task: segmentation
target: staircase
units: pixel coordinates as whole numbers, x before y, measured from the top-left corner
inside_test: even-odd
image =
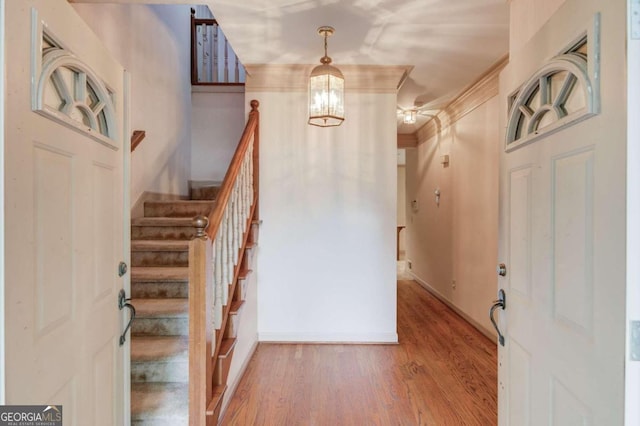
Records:
[[[191,192],[191,200],[147,201],[144,205],[144,217],[131,219],[131,296],[137,314],[131,328],[131,420],[132,425],[210,426],[218,423],[238,330],[238,315],[245,300],[247,277],[251,272],[251,250],[257,242],[258,162],[258,101],[252,101],[248,121],[224,180],[220,186],[204,185]]]
[[[188,425],[188,341],[189,335],[188,312],[188,256],[189,242],[195,234],[192,217],[200,215],[208,216],[216,201],[186,201],[146,201],[144,207],[144,218],[132,219],[131,236],[131,285],[132,301],[137,314],[132,326],[131,342],[132,424],[175,425]]]
[[[136,309],[137,314],[132,326],[131,342],[132,424],[147,425],[188,425],[189,360],[188,356],[189,322],[188,315],[189,255],[189,242],[195,235],[196,229],[193,225],[193,218],[197,216],[208,216],[215,205],[215,200],[185,200],[181,201],[147,201],[144,206],[144,217],[132,220],[131,264],[131,278],[132,302]],[[214,393],[217,403],[214,407],[218,413],[226,387],[226,383],[237,335],[239,313],[244,302],[250,257],[246,252],[238,278],[238,282],[228,305],[228,318],[223,332],[216,330],[216,337],[222,338],[214,374]],[[246,249],[253,249],[257,236],[257,224],[252,224],[247,240]]]

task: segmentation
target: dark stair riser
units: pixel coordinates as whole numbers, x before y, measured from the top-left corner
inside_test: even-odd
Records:
[[[171,202],[161,201],[155,202],[151,202],[146,202],[144,208],[144,213],[145,217],[194,217],[200,215],[208,216],[215,206],[215,201],[193,202]]]
[[[131,363],[131,381],[135,383],[148,382],[188,382],[188,359],[180,361],[176,360],[168,361],[140,361]]]
[[[159,226],[137,225],[132,225],[131,230],[131,239],[144,240],[160,240],[164,239],[169,240],[192,240],[196,233],[195,227],[190,226]]]
[[[131,265],[134,267],[139,266],[143,267],[156,266],[169,266],[184,267],[188,266],[188,251],[135,251],[131,253]]]
[[[132,297],[140,299],[147,298],[188,298],[188,281],[157,281],[155,282],[133,282],[131,286],[132,293]]]
[[[136,318],[132,325],[132,334],[134,335],[149,336],[188,336],[189,328],[188,322],[188,317],[168,317],[164,318],[156,317],[145,317],[143,318]]]

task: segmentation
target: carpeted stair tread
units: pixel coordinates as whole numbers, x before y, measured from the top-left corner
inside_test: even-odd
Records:
[[[131,252],[154,251],[188,251],[189,245],[189,241],[183,240],[131,240]]]
[[[167,267],[151,266],[149,267],[131,267],[131,279],[133,282],[156,281],[186,281],[189,277],[189,267]]]
[[[178,298],[164,298],[150,299],[133,299],[132,302],[136,310],[136,318],[160,318],[183,317],[188,317],[188,299]]]
[[[134,424],[156,424],[167,425],[171,424],[176,426],[188,424],[188,410],[189,406],[188,395],[189,383],[159,383],[132,383],[131,388],[131,419]]]
[[[150,201],[146,201],[144,205],[144,217],[192,217],[200,215],[208,215],[215,207],[215,201],[210,199],[205,200],[194,200],[172,201],[168,200]]]
[[[132,226],[143,226],[160,227],[164,226],[169,227],[193,227],[193,218],[189,217],[142,217],[140,218],[136,218],[131,220]]]
[[[163,361],[184,360],[188,358],[188,336],[135,336],[131,343],[131,362],[152,361]]]

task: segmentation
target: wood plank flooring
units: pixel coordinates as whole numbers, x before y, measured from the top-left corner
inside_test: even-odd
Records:
[[[487,426],[497,424],[497,386],[496,345],[413,281],[398,281],[398,321],[399,345],[348,345],[260,344],[227,409],[222,425],[416,425]]]

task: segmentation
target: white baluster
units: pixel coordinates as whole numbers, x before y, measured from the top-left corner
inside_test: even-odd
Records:
[[[227,223],[227,241],[228,253],[227,262],[229,274],[227,278],[226,284],[228,285],[232,283],[234,272],[235,266],[234,262],[234,258],[233,223],[233,204],[232,197],[231,195],[227,209],[228,220]]]
[[[253,206],[254,196],[254,171],[253,152],[254,150],[253,137],[251,143],[250,141],[249,152],[250,150],[249,159],[250,165],[249,169],[250,177],[249,175],[250,195],[251,203]]]
[[[247,158],[247,163],[245,175],[245,183],[246,205],[246,212],[245,214],[246,218],[245,233],[249,229],[250,225],[249,221],[250,217],[252,201],[252,195],[250,185],[250,159],[249,154]]]
[[[244,239],[244,233],[246,225],[246,202],[245,179],[245,172],[246,168],[245,166],[245,162],[243,161],[241,172],[239,179],[239,198],[240,202],[239,227],[239,233],[241,236],[241,246]]]
[[[222,325],[222,282],[222,259],[223,257],[222,236],[219,231],[215,239],[214,254],[214,281],[215,285],[214,300],[214,311],[213,315],[214,319],[214,329],[220,329]]]
[[[226,305],[229,298],[229,284],[233,278],[233,265],[228,261],[231,257],[231,253],[229,250],[229,230],[228,225],[230,221],[229,219],[228,208],[228,203],[225,209],[225,215],[226,219],[224,229],[225,239],[225,243],[227,255],[224,260],[226,274],[222,283],[222,286],[220,286],[220,297],[222,301],[221,305]]]
[[[207,24],[201,24],[200,29],[201,27],[201,36],[202,34],[201,43],[201,50],[202,54],[201,61],[201,68],[199,74],[199,81],[207,81],[207,68],[209,46],[210,40],[208,32]]]
[[[240,218],[240,233],[244,239],[244,235],[246,228],[246,210],[247,206],[246,191],[246,156],[243,161],[239,178],[240,198],[240,202],[241,206],[240,211],[241,211]]]
[[[196,59],[197,81],[202,81],[203,70],[202,66],[204,53],[204,42],[203,37],[206,37],[206,35],[203,31],[203,26],[197,25],[196,28],[196,54],[197,58]]]
[[[230,253],[231,255],[231,264],[235,267],[237,262],[236,243],[236,210],[235,187],[232,191],[230,206],[230,225],[231,247]]]
[[[224,37],[224,78],[223,82],[228,84],[229,80],[229,76],[228,57],[228,41],[226,37]]]
[[[234,193],[234,215],[235,219],[234,228],[234,244],[235,242],[234,251],[234,264],[238,264],[239,252],[241,245],[241,239],[242,235],[240,231],[241,226],[240,223],[240,191],[239,182],[236,178],[236,183]]]
[[[205,81],[209,82],[213,81],[213,75],[214,71],[212,58],[214,49],[215,49],[213,33],[213,28],[211,25],[207,25],[207,36],[208,42],[207,47],[205,51],[206,63],[206,77]]]
[[[249,226],[248,221],[251,210],[252,200],[252,195],[250,179],[251,179],[251,158],[252,154],[251,149],[249,149],[247,155],[246,167],[245,176],[245,182],[246,204],[246,210],[247,226]]]
[[[234,273],[233,254],[232,227],[232,223],[231,200],[230,200],[226,207],[226,213],[227,219],[225,229],[227,252],[227,256],[225,260],[226,264],[227,275],[226,275],[223,287],[223,304],[227,305],[229,294],[229,286],[232,282]]]
[[[225,208],[224,218],[220,231],[222,234],[223,256],[222,260],[223,264],[223,272],[222,287],[228,285],[229,281],[230,270],[229,265],[230,252],[229,241],[229,234],[228,229],[229,217],[228,210],[229,209]]]
[[[251,154],[252,153],[248,152],[247,159],[247,183],[246,181],[247,189],[247,195],[249,203],[250,207],[252,203],[251,180],[251,166],[252,168]]]
[[[218,82],[219,80],[218,72],[219,54],[219,28],[218,24],[213,24],[213,59],[212,72],[213,82]]]
[[[235,82],[238,83],[240,82],[239,71],[239,60],[237,56],[234,51],[235,64],[235,68],[234,72]]]

